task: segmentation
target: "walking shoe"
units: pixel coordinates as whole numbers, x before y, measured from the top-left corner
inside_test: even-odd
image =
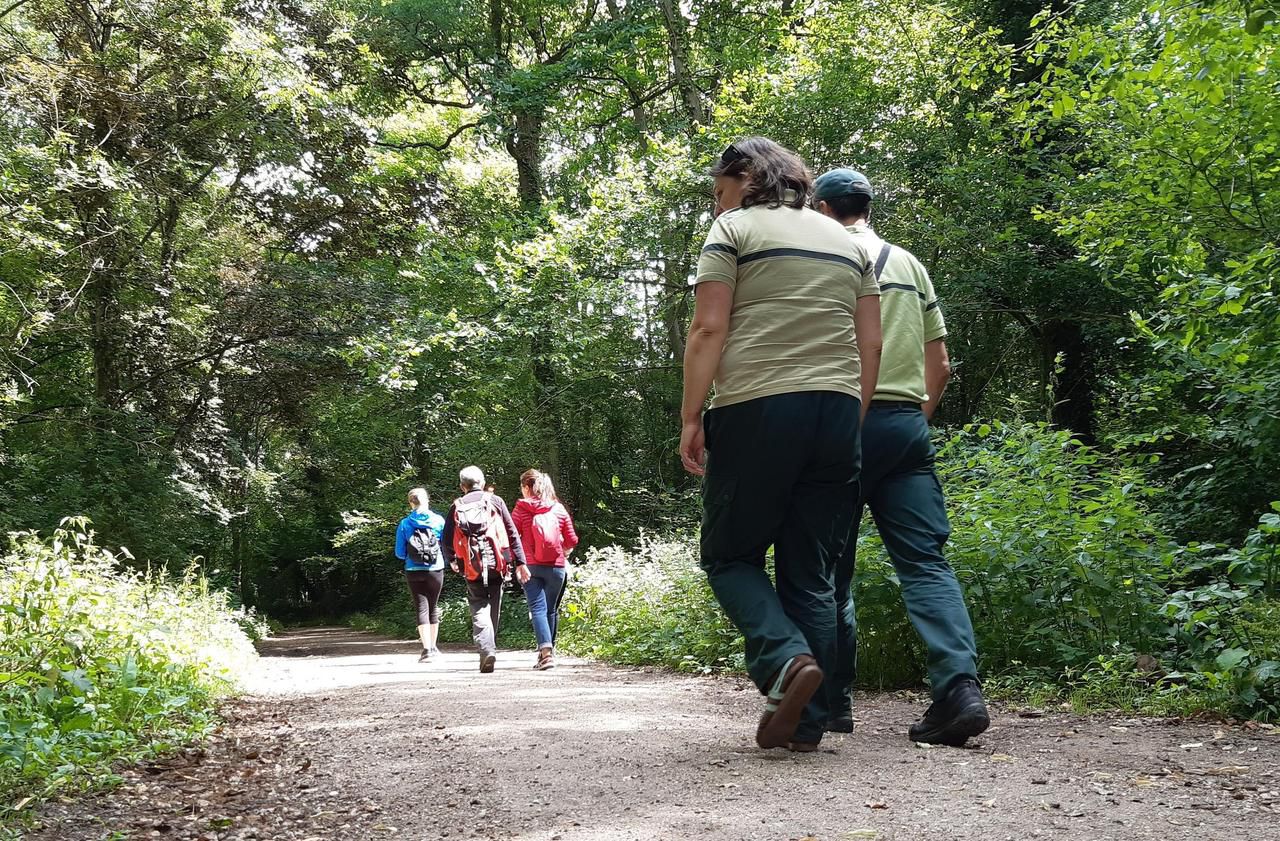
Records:
[[[825,729],[827,732],[842,733],[850,733],[854,732],[854,721],[852,711],[843,711],[832,715],[828,719]]]
[[[480,673],[491,673],[494,671],[496,660],[496,654],[490,654],[482,653],[480,656]]]
[[[545,647],[539,650],[538,660],[535,666],[536,670],[547,670],[555,667],[552,647]]]
[[[426,648],[423,648],[417,662],[422,663],[429,662],[432,655],[430,650]]]
[[[429,650],[432,657],[437,657],[441,656],[441,651],[437,646],[433,645]]]
[[[811,655],[797,655],[786,662],[777,673],[768,692],[765,710],[758,723],[756,737],[758,746],[766,749],[786,746],[791,743],[803,716],[804,708],[823,682],[823,674]]]
[[[962,747],[968,738],[979,735],[989,727],[990,718],[977,681],[971,678],[960,678],[954,682],[942,701],[934,702],[921,720],[909,727],[909,737],[912,741],[956,747]]]

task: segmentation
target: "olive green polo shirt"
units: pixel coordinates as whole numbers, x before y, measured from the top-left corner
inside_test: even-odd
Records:
[[[925,268],[910,252],[893,245],[880,275],[883,348],[876,390],[873,399],[922,403],[928,400],[925,381],[924,347],[926,343],[945,337],[948,333],[935,291]],[[885,243],[864,221],[847,227],[852,240],[862,245],[873,261],[878,259]]]
[[[722,213],[712,225],[700,258],[694,283],[720,282],[734,290],[727,340],[714,382],[713,408],[778,394],[805,391],[834,391],[860,397],[861,362],[856,342],[854,317],[858,298],[880,295],[874,274],[873,257],[862,242],[849,236],[838,222],[807,208],[754,206]]]

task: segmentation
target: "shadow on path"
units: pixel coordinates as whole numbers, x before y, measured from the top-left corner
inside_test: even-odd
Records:
[[[343,627],[317,627],[291,630],[274,637],[258,641],[255,646],[263,657],[336,657],[389,654],[417,654],[421,649],[419,642],[408,640],[393,640]]]

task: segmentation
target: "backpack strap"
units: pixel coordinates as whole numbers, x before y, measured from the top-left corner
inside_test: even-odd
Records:
[[[874,270],[875,277],[878,283],[884,268],[887,263],[892,247],[891,243],[885,242],[879,254],[875,263]]]

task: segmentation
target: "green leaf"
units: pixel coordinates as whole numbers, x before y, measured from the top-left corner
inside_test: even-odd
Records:
[[[1250,656],[1250,650],[1239,648],[1230,648],[1225,650],[1217,657],[1215,662],[1219,670],[1224,671],[1229,671],[1234,669]]]
[[[1250,35],[1259,35],[1267,23],[1274,19],[1276,13],[1273,9],[1267,8],[1255,9],[1246,19],[1245,26],[1245,31]]]

